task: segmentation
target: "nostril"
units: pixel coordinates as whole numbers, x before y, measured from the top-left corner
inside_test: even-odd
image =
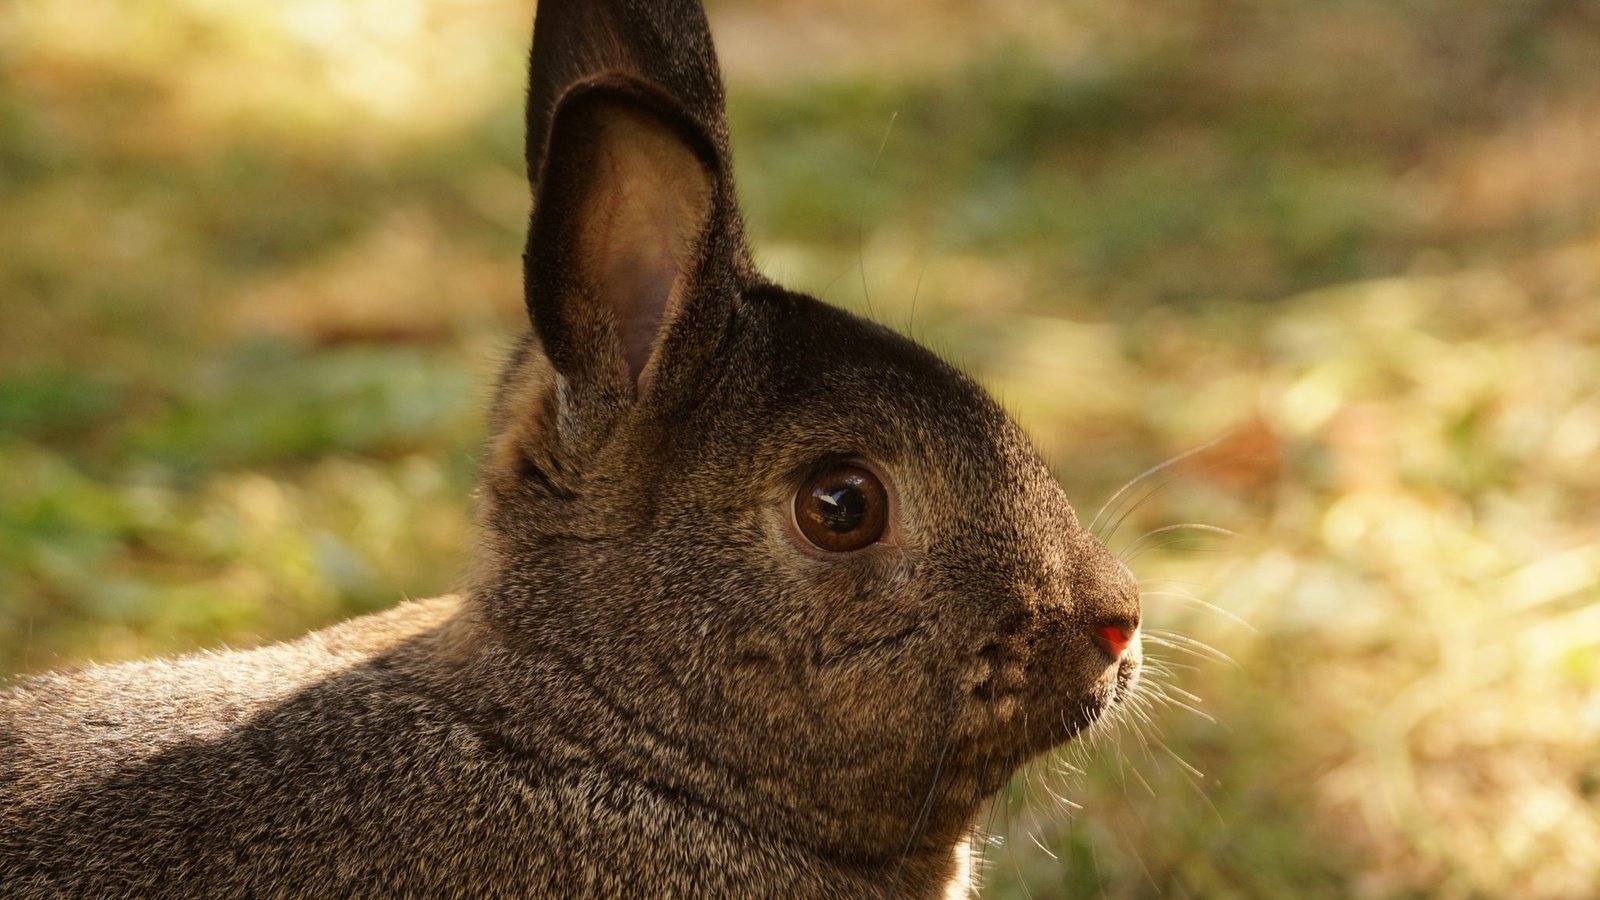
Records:
[[[1093,634],[1097,642],[1113,659],[1119,659],[1131,643],[1138,624],[1124,619],[1112,619],[1099,622],[1093,629]]]

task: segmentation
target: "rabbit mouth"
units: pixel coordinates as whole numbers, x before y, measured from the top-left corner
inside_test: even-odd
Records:
[[[980,712],[987,734],[975,742],[1028,758],[1068,742],[1122,705],[1133,694],[1143,666],[1137,654],[1126,654],[1114,664],[1099,672],[1089,683],[1063,684],[1059,673],[1052,672],[1048,661],[1035,659],[1025,663],[996,653],[986,676],[968,689],[968,696]]]
[[[1136,655],[1128,654],[1121,657],[1110,671],[1108,678],[1104,676],[1089,693],[1088,716],[1085,726],[1121,705],[1132,693],[1139,679],[1142,667],[1141,661]]]
[[[1142,669],[1142,663],[1139,657],[1132,655],[1124,655],[1118,662],[1115,677],[1113,681],[1113,689],[1109,704],[1120,703],[1131,694],[1138,682]]]

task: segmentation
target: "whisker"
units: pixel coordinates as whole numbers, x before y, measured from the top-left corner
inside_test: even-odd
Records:
[[[1030,832],[1029,836],[1033,844],[1053,860],[1059,861],[1059,857],[1053,852],[1047,848],[1037,835]]]
[[[898,861],[891,880],[888,895],[892,899],[897,892],[900,874],[916,842],[920,837],[929,819],[947,758],[954,739],[954,730],[950,729],[938,757],[931,781],[920,811]],[[946,715],[954,710],[956,697],[952,695]]]
[[[1147,678],[1136,688],[1141,692],[1148,689],[1148,683],[1160,678],[1172,678],[1177,674],[1172,670],[1181,670],[1190,672],[1199,671],[1197,666],[1181,662],[1147,653],[1145,657],[1144,668]]]
[[[1179,695],[1190,702],[1197,704],[1203,703],[1202,698],[1176,685],[1169,684],[1161,686],[1165,690]]]
[[[1122,829],[1113,827],[1112,831],[1129,851],[1139,866],[1153,892],[1153,895],[1162,896],[1169,893],[1162,890],[1160,885],[1156,880],[1137,845]],[[1135,808],[1130,808],[1130,812],[1141,827],[1146,827],[1143,817]]]
[[[1194,538],[1190,536],[1181,536],[1155,544],[1148,544],[1132,554],[1125,557],[1119,557],[1124,564],[1129,564],[1148,552],[1163,550],[1168,548],[1187,553],[1217,553],[1224,552],[1224,548],[1192,545]]]
[[[928,259],[924,256],[913,291],[910,304],[907,326],[907,333],[915,337],[915,315],[921,286],[929,264]]]
[[[1146,532],[1133,540],[1120,551],[1118,555],[1130,552],[1144,541],[1148,539],[1162,534],[1183,531],[1197,531],[1234,538],[1241,537],[1238,533],[1228,529],[1203,523],[1180,523],[1156,528]]]
[[[1212,655],[1193,648],[1169,641],[1151,632],[1153,629],[1144,633],[1142,639],[1147,646],[1155,646],[1187,654],[1192,657],[1215,662],[1221,661]]]
[[[1163,705],[1183,709],[1203,719],[1213,725],[1218,724],[1215,718],[1196,706],[1161,692],[1156,693],[1157,701]]]
[[[1051,797],[1060,807],[1071,810],[1079,810],[1083,809],[1082,805],[1056,793],[1047,782],[1041,779],[1041,784]],[[1057,770],[1056,775],[1065,774]]]
[[[1141,591],[1141,599],[1147,597],[1168,597],[1182,599],[1198,607],[1217,614],[1254,633],[1258,630],[1246,620],[1236,614],[1217,605],[1204,600],[1187,591]]]
[[[1010,798],[1009,784],[1002,786],[1000,790],[991,801],[989,808],[989,812],[984,825],[984,830],[987,835],[994,835],[993,821],[1002,804],[1009,804]],[[985,759],[985,767],[992,761],[992,751]]]
[[[1146,492],[1135,500],[1130,506],[1118,513],[1101,539],[1103,543],[1109,542],[1116,534],[1122,525],[1137,511],[1177,480],[1177,475],[1172,475],[1155,484]]]
[[[1206,777],[1203,772],[1183,758],[1157,736],[1152,739],[1156,745],[1165,752],[1179,765],[1186,771],[1195,777],[1201,779]]]
[[[1157,792],[1136,766],[1130,764],[1129,769],[1133,776],[1152,798],[1159,796]],[[1148,745],[1145,741],[1143,735],[1140,735],[1140,745],[1145,751],[1148,757]]]
[[[1087,530],[1094,534],[1096,526],[1109,508],[1130,489],[1145,479],[1176,464],[1215,447],[1234,433],[1235,429],[1229,429],[1211,440],[1199,446],[1180,453],[1146,470],[1120,487],[1102,506],[1091,521]]]
[[[864,300],[869,317],[873,316],[864,257],[864,221],[866,200],[862,199],[858,212],[857,234],[858,244],[858,268]],[[868,178],[873,178],[880,160],[892,134],[893,128],[898,116],[898,110],[891,113],[885,132],[869,169]]]
[[[1185,779],[1195,793],[1208,807],[1219,824],[1225,823],[1225,818],[1212,801],[1210,795],[1204,790],[1199,782],[1205,779],[1204,773],[1188,763],[1182,757],[1169,747],[1163,744],[1162,748],[1182,767],[1194,776]]]
[[[1058,755],[1056,762],[1060,774],[1076,777],[1082,777],[1085,773],[1084,769],[1072,764],[1065,759]]]
[[[1204,642],[1180,633],[1162,629],[1149,629],[1144,632],[1144,638],[1155,640],[1158,644],[1172,648],[1186,650],[1234,666],[1239,665],[1231,656]]]

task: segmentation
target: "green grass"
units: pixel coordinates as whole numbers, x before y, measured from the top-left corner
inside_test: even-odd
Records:
[[[1600,21],[1587,3],[1187,2],[1052,4],[984,17],[938,2],[911,18],[888,3],[714,3],[729,79],[737,173],[759,259],[779,279],[907,331],[973,369],[1027,425],[1086,516],[1143,468],[1224,434],[1132,512],[1113,546],[1168,523],[1204,522],[1241,532],[1156,548],[1138,558],[1150,622],[1217,649],[1152,648],[1176,667],[1159,678],[1178,705],[1033,767],[995,810],[989,897],[1589,897],[1600,875],[1600,601],[1600,162]],[[23,0],[0,11],[0,609],[0,674],[275,638],[456,585],[469,556],[471,471],[495,364],[521,324],[518,256],[526,210],[519,113],[525,9],[499,1],[455,7],[163,0],[125,9],[68,0]],[[780,45],[819,21],[837,23],[815,53]]]

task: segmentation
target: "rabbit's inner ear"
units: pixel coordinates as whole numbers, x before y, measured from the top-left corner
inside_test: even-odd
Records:
[[[527,298],[535,327],[554,366],[569,378],[612,380],[624,397],[642,397],[648,390],[657,350],[690,291],[714,202],[713,174],[678,129],[644,106],[603,95],[571,98],[558,110],[530,237]]]
[[[597,177],[581,216],[578,255],[592,300],[611,312],[628,378],[640,396],[647,390],[647,366],[659,336],[681,306],[698,245],[711,209],[712,187],[706,171],[697,158],[669,131],[637,113],[621,110],[602,125],[596,161]]]

